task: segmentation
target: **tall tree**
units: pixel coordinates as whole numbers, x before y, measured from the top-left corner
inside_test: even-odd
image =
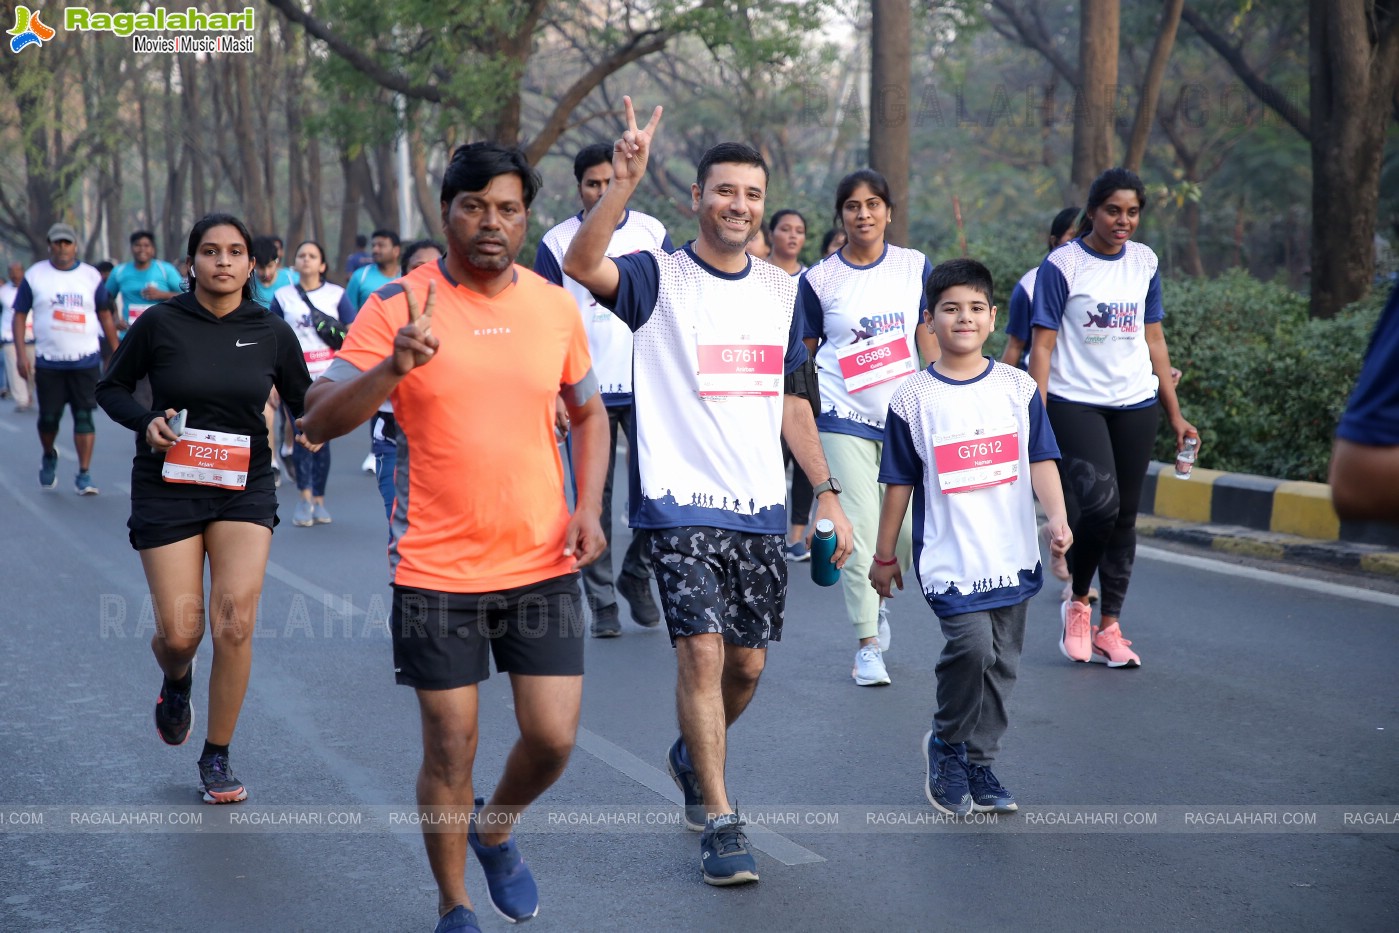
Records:
[[[1075,103],[1071,183],[1080,193],[1085,192],[1094,178],[1112,164],[1112,138],[1116,116],[1120,19],[1120,0],[1082,0],[1080,8],[1079,73],[1080,81]]]
[[[911,73],[911,0],[872,0],[869,154],[870,165],[888,180],[894,202],[901,207],[895,210],[888,231],[888,240],[900,244],[907,244],[909,227],[908,194],[910,175],[910,129],[909,116]]]
[[[1150,132],[1155,117],[1166,68],[1176,37],[1185,0],[1165,0],[1157,33],[1140,93],[1139,101],[1123,163],[1124,167],[1136,172],[1140,171]]]

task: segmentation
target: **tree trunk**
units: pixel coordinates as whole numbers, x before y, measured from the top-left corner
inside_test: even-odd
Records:
[[[236,127],[238,159],[242,166],[243,190],[243,210],[245,223],[253,230],[268,230],[274,227],[270,202],[265,195],[263,171],[259,157],[252,108],[257,104],[253,96],[247,55],[231,55],[230,59],[232,70]]]
[[[897,244],[907,244],[909,227],[910,139],[909,115],[911,76],[911,0],[872,0],[872,14],[869,147],[870,165],[888,180],[892,197],[896,206],[886,234],[888,241]]]
[[[137,98],[143,202],[143,215],[142,226],[155,232],[156,228],[156,219],[154,214],[149,134],[145,103],[146,93],[137,93]],[[167,253],[171,245],[168,240],[164,243]]]
[[[333,262],[328,258],[330,265],[328,273],[343,269],[346,259],[353,250],[358,227],[361,204],[364,198],[362,180],[364,174],[359,165],[363,159],[363,155],[353,159],[342,149],[339,161],[341,167],[344,187],[341,208],[341,220],[338,244]]]
[[[1368,293],[1374,273],[1374,240],[1385,129],[1399,77],[1399,9],[1376,14],[1377,22],[1368,22],[1365,0],[1312,0],[1310,7],[1310,102],[1313,180],[1310,315],[1327,319]],[[1370,28],[1374,27],[1378,41],[1371,40]]]
[[[196,141],[200,138],[202,131],[198,105],[200,100],[197,63],[189,56],[178,56],[177,61],[180,73],[184,122],[183,145],[188,158],[188,169],[190,180],[191,208],[196,219],[208,211],[208,201],[206,193],[204,174],[204,155]]]
[[[420,127],[413,124],[410,116],[411,135],[409,148],[411,169],[416,201],[429,237],[440,241],[443,234],[439,193],[432,191],[427,178],[427,148]]]
[[[1080,17],[1079,70],[1080,82],[1075,99],[1071,182],[1079,192],[1085,193],[1095,177],[1112,165],[1111,142],[1117,95],[1120,0],[1082,0]]]
[[[1139,172],[1156,112],[1165,71],[1179,27],[1185,0],[1167,0],[1150,57],[1123,165],[1134,172]]]

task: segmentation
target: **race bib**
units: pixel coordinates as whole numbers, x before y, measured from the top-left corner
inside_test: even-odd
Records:
[[[329,348],[321,348],[312,350],[304,350],[303,354],[308,371],[313,380],[326,371],[329,367],[335,355],[335,351]]]
[[[141,314],[147,309],[153,305],[149,304],[133,304],[127,305],[127,315],[129,323],[134,323]]]
[[[844,348],[837,350],[836,354],[847,391],[853,394],[914,372],[918,366],[910,351],[905,333],[899,330],[858,341]]]
[[[1014,482],[1018,479],[1020,453],[1018,429],[1013,423],[987,429],[934,435],[934,452],[940,490],[943,494],[961,493]]]
[[[84,310],[78,310],[55,308],[52,313],[53,328],[58,331],[78,333],[83,333],[86,329],[86,314]]]
[[[714,398],[748,396],[773,397],[781,395],[785,350],[781,344],[765,342],[755,335],[740,334],[698,338],[698,394],[703,398]]]
[[[187,427],[174,447],[166,452],[161,475],[166,482],[204,485],[242,491],[246,486],[250,457],[250,436],[200,430]]]

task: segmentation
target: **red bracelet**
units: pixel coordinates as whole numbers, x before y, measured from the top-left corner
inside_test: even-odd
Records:
[[[896,566],[899,562],[897,557],[887,560],[882,560],[876,554],[873,558],[874,563],[881,566]]]

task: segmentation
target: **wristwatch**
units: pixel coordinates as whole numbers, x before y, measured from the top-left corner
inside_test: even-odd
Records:
[[[813,498],[818,497],[824,493],[829,491],[838,495],[843,492],[841,485],[836,478],[832,476],[822,483],[813,487]]]

